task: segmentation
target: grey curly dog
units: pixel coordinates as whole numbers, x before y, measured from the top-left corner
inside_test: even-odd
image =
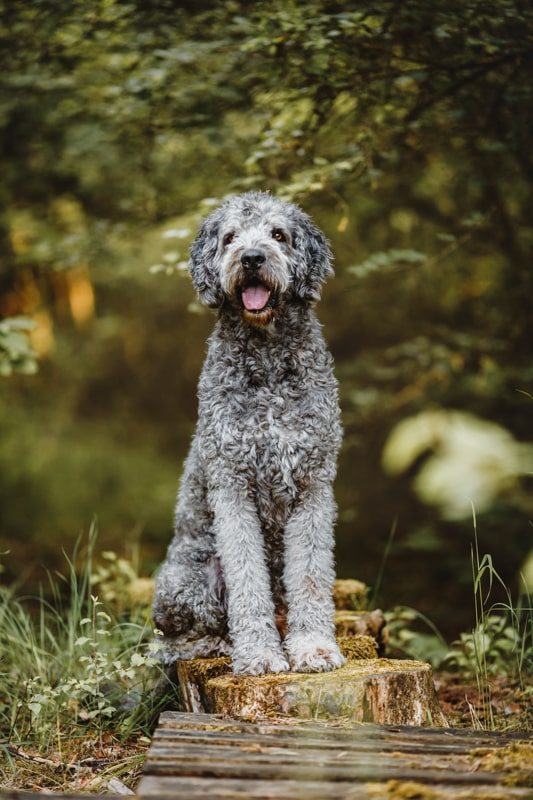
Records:
[[[231,653],[234,673],[244,674],[291,671],[325,671],[340,666],[344,660],[334,639],[332,585],[334,580],[333,531],[336,509],[332,487],[342,432],[332,360],[313,310],[324,281],[332,273],[330,248],[323,234],[300,208],[261,192],[251,192],[229,199],[203,222],[190,254],[190,271],[201,301],[219,312],[199,382],[199,422],[185,463],[175,514],[175,534],[157,578],[153,620],[164,635],[163,659],[168,664],[180,659]]]

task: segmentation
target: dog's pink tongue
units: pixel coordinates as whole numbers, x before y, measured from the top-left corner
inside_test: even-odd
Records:
[[[271,293],[262,285],[258,285],[256,286],[251,286],[244,289],[242,293],[242,300],[244,305],[247,310],[260,310],[265,307],[268,302]]]

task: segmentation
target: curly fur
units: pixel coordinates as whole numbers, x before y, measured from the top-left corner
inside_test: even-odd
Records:
[[[164,634],[164,658],[168,664],[177,659],[231,653],[235,673],[257,674],[287,670],[316,671],[332,669],[343,662],[334,637],[332,586],[334,578],[333,527],[336,510],[332,489],[341,432],[336,382],[329,353],[311,305],[319,298],[323,281],[332,273],[330,248],[323,234],[299,208],[264,193],[249,193],[231,198],[205,220],[191,249],[190,270],[200,301],[219,311],[199,383],[199,421],[185,465],[175,513],[175,534],[157,579],[153,619]],[[243,293],[252,279],[269,291],[269,306],[251,310],[245,307]],[[250,279],[249,253],[260,254],[263,263]],[[278,630],[276,615],[285,617],[285,625]]]

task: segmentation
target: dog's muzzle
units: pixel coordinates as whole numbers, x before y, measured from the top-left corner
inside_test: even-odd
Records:
[[[246,250],[240,258],[241,266],[241,272],[237,287],[237,294],[246,317],[250,319],[257,318],[258,322],[266,314],[270,315],[277,301],[277,291],[270,278],[265,254],[260,250]]]

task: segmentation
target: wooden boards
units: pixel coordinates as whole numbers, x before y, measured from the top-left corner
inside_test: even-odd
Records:
[[[342,798],[348,800],[379,798],[419,798],[423,800],[482,798],[488,800],[531,797],[531,789],[526,787],[533,778],[532,759],[527,759],[533,748],[531,739],[465,731],[277,718],[254,723],[225,719],[215,715],[167,712],[161,715],[138,790],[140,798],[226,798],[232,800],[239,798],[311,798]],[[498,751],[501,755],[524,747],[522,767],[511,759],[507,769],[504,757],[497,760],[499,771],[493,771],[489,756]]]

